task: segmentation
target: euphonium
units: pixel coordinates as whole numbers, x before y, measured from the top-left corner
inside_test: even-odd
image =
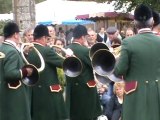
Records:
[[[54,47],[61,49],[66,55],[69,55],[69,57],[65,58],[64,62],[63,63],[63,70],[66,75],[70,77],[76,77],[81,74],[83,66],[82,67],[82,63],[80,59],[73,55],[73,51],[72,50],[68,48],[68,49],[63,48],[56,45],[51,46]]]
[[[33,69],[32,75],[24,78],[22,80],[23,83],[28,86],[32,86],[36,84],[38,82],[39,78],[39,73],[43,71],[45,67],[45,63],[43,58],[40,52],[36,49],[32,43],[22,43],[21,48],[21,55],[26,64],[24,67],[24,68],[29,67]],[[33,47],[33,48],[38,55],[40,59],[41,63],[41,67],[39,68],[38,68],[32,64],[29,63],[25,57],[23,51],[25,46],[29,46],[32,45]]]
[[[5,54],[1,52],[0,53],[0,59],[5,57]]]

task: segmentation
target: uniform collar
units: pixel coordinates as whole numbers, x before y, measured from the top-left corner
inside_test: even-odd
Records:
[[[149,28],[143,28],[139,30],[138,29],[138,33],[153,33],[151,29]]]
[[[35,44],[45,47],[43,46],[47,46],[41,43],[42,42],[35,41],[31,43]]]
[[[71,43],[82,45],[81,43],[77,42],[73,42]]]
[[[17,46],[15,42],[11,40],[7,39],[8,40],[5,40],[4,44],[6,42],[11,44],[16,47]]]
[[[2,43],[8,44],[14,47],[20,52],[20,47],[18,46],[17,45],[14,41],[7,39]]]

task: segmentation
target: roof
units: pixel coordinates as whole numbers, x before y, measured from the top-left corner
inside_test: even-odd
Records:
[[[76,19],[80,19],[87,20],[88,19],[93,20],[98,18],[102,19],[100,18],[107,19],[113,19],[118,18],[124,20],[133,20],[134,16],[133,15],[129,13],[115,12],[99,12],[101,13],[90,14],[78,15],[77,14]]]

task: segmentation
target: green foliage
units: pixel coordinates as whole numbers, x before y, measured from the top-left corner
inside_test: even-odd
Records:
[[[147,5],[154,10],[159,11],[160,13],[160,4],[159,6],[160,0],[116,0],[116,3],[114,4],[115,8],[115,10],[118,10],[122,8],[122,5],[124,8],[124,5],[127,9],[127,11],[131,11],[132,10],[138,5],[143,3],[143,4]],[[108,2],[109,3],[113,1],[114,0],[94,0],[97,2]]]
[[[0,20],[0,35],[4,34],[3,33],[3,28],[6,23],[12,20]]]
[[[66,84],[65,73],[64,75],[63,69],[59,68],[57,68],[58,80],[59,78],[60,86],[61,84],[63,91]]]
[[[0,13],[10,13],[11,10],[12,12],[12,0],[0,0]]]
[[[12,0],[0,0],[0,14],[9,13],[12,11]],[[35,4],[36,3],[42,2],[46,0],[35,0]],[[33,0],[33,1],[34,1],[34,0]]]
[[[44,1],[46,0],[35,0],[35,3],[39,3]]]

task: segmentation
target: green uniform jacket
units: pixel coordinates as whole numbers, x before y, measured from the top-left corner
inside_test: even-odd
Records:
[[[1,59],[0,62],[0,120],[31,120],[30,111],[30,104],[29,100],[28,87],[21,83],[21,85],[15,89],[14,88],[10,88],[8,87],[8,83],[10,83],[14,86],[18,85],[19,82],[22,78],[22,74],[20,70],[24,64],[21,56],[18,50],[12,45],[3,43],[0,47],[0,51],[4,53],[5,54],[5,58]]]
[[[101,115],[101,110],[99,97],[98,95],[96,86],[92,87],[89,87],[87,84],[88,81],[93,80],[94,80],[93,71],[91,64],[91,62],[89,56],[89,49],[77,43],[73,43],[68,46],[74,53],[74,55],[80,59],[83,65],[82,73],[77,77],[72,77],[74,78],[68,77],[66,75],[67,85],[66,100],[68,107],[66,108],[70,109],[70,118],[74,120],[92,120],[92,119],[97,117],[97,116]]]
[[[41,44],[35,43],[34,43],[36,48],[37,48],[42,55],[44,59],[45,63],[45,69],[39,74],[40,76],[39,82],[33,87],[32,96],[32,120],[63,120],[67,118],[67,117],[64,99],[62,93],[62,91],[58,88],[59,86],[59,81],[57,77],[57,74],[56,67],[62,67],[62,64],[64,60],[58,55],[54,52],[54,50],[48,47],[42,46]],[[27,60],[28,58],[29,63],[33,64],[39,68],[40,64],[40,60],[38,56],[35,52],[34,50],[28,55]],[[53,87],[52,91],[51,91],[50,87],[52,86]]]
[[[147,33],[141,33],[134,36],[130,38],[125,39],[122,43],[122,47],[121,54],[119,61],[116,66],[115,70],[115,74],[118,75],[123,75],[126,82],[134,81],[138,81],[137,88],[135,91],[125,95],[124,98],[123,109],[123,113],[122,120],[160,120],[160,53],[159,55],[160,47],[160,38],[156,36],[153,33],[149,32]]]

